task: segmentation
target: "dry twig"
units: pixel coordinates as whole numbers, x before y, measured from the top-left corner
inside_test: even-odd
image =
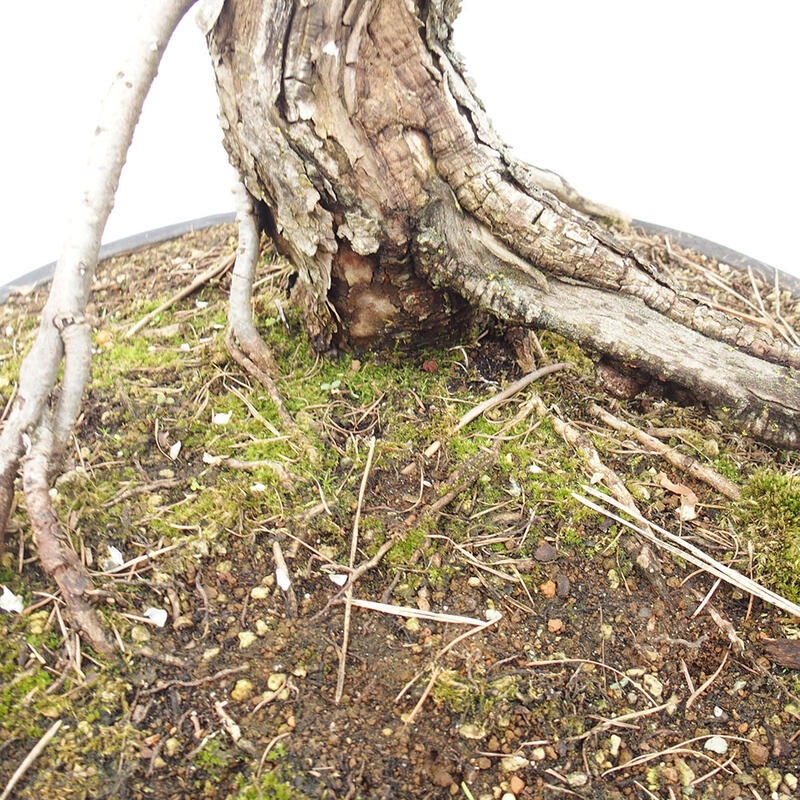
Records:
[[[703,465],[695,459],[680,452],[616,416],[596,404],[592,404],[589,408],[590,413],[615,430],[632,436],[646,447],[662,456],[672,465],[686,472],[695,478],[701,480],[730,499],[737,499],[741,496],[740,488],[712,468]]]
[[[573,367],[571,363],[561,362],[542,367],[522,377],[497,394],[480,403],[465,413],[459,420],[454,429],[457,432],[479,416],[509,399],[535,381],[550,374]]]
[[[369,474],[373,459],[376,442],[375,437],[371,437],[365,467],[362,477],[354,519],[349,558],[349,568],[353,570],[357,553],[360,520]],[[343,634],[335,698],[335,703],[339,704],[342,696],[345,676],[347,649],[349,640],[350,620],[352,606],[353,578],[352,573],[345,589],[345,609]]]
[[[50,727],[31,750],[10,778],[5,788],[0,796],[0,800],[6,800],[10,797],[14,787],[24,775],[41,753],[59,729],[62,724],[62,720],[58,718]]]
[[[171,308],[174,304],[194,293],[197,289],[215,278],[220,276],[232,267],[235,262],[235,254],[228,254],[207,270],[195,278],[190,285],[184,287],[152,311],[145,315],[126,332],[126,338],[130,338],[143,328],[147,326],[155,317]]]

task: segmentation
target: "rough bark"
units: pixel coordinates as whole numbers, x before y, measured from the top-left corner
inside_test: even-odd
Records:
[[[638,257],[608,221],[615,214],[583,199],[558,177],[515,160],[492,129],[482,107],[463,78],[461,65],[449,48],[451,25],[459,4],[448,0],[334,0],[325,3],[296,0],[227,0],[210,28],[209,43],[218,82],[225,144],[251,195],[258,200],[270,234],[299,271],[298,295],[304,306],[308,327],[318,345],[370,346],[398,342],[419,343],[457,336],[478,308],[513,323],[554,329],[590,348],[645,367],[651,375],[684,385],[755,435],[785,447],[800,447],[800,351],[766,333],[725,316],[674,286],[658,268]]]

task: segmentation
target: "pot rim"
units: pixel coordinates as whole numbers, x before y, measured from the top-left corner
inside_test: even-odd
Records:
[[[742,271],[751,269],[767,282],[788,288],[793,294],[800,296],[800,277],[789,274],[775,267],[702,237],[646,221],[633,219],[631,224],[649,234],[659,234],[667,236],[681,246],[695,251]],[[228,212],[205,216],[146,231],[102,245],[99,252],[98,263],[114,257],[135,252],[143,248],[181,237],[185,234],[203,230],[218,225],[235,222],[235,213]],[[27,293],[52,280],[56,265],[55,260],[0,287],[0,304],[5,303],[11,295],[18,292]]]

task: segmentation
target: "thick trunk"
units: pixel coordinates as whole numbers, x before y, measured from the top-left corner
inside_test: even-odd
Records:
[[[800,447],[800,352],[760,330],[728,318],[673,286],[657,267],[638,257],[607,225],[611,213],[582,199],[557,177],[514,160],[494,133],[481,106],[464,81],[458,61],[449,50],[450,28],[457,1],[362,0],[319,2],[292,0],[227,0],[211,31],[209,43],[217,76],[226,145],[251,194],[260,201],[271,235],[297,268],[308,327],[320,347],[335,342],[363,347],[404,340],[415,344],[459,334],[477,308],[514,323],[554,329],[595,350],[644,367],[655,376],[680,383],[729,413],[734,420],[762,438],[789,447]]]

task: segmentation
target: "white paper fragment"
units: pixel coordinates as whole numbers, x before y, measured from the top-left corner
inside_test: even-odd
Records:
[[[280,568],[276,570],[276,581],[279,587],[283,591],[287,591],[291,585],[291,581],[286,571]]]
[[[170,447],[169,452],[169,456],[171,460],[176,460],[181,451],[182,447],[182,441],[177,441]]]
[[[2,587],[2,594],[0,594],[0,609],[12,613],[22,613],[24,606],[22,595],[16,595],[4,585]]]
[[[329,577],[331,581],[340,587],[344,586],[347,583],[348,577],[345,573],[329,573]]]
[[[327,55],[333,56],[334,57],[338,56],[339,49],[335,42],[331,40],[323,47],[322,52]]]
[[[164,627],[168,618],[168,614],[166,610],[160,608],[150,607],[145,610],[143,614],[144,617],[150,620],[159,627]]]
[[[212,420],[212,424],[223,426],[228,424],[232,416],[232,411],[227,412],[218,412],[213,415]]]
[[[266,485],[262,483],[255,483],[250,486],[250,490],[255,493],[263,493],[266,489]]]
[[[107,548],[109,556],[108,560],[113,566],[117,567],[121,566],[126,562],[122,553],[119,549],[112,545],[108,545]]]

